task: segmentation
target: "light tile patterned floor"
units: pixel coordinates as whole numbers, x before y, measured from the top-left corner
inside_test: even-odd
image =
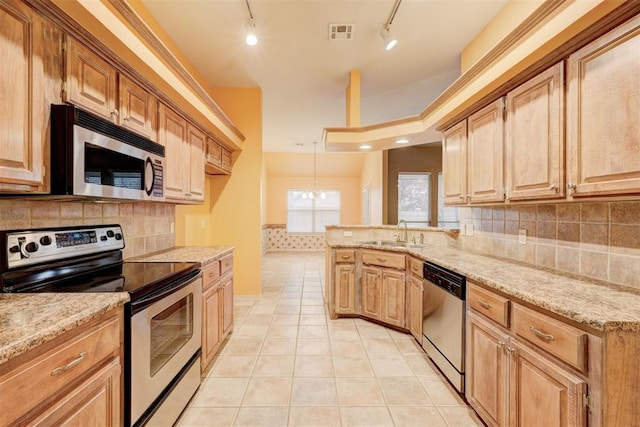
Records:
[[[263,294],[261,298],[236,298],[234,309],[234,330],[206,372],[201,386],[179,422],[179,426],[311,426],[315,427],[352,426],[482,426],[473,412],[442,377],[411,336],[359,319],[328,319],[323,306],[324,252],[273,252],[264,256],[262,270]]]

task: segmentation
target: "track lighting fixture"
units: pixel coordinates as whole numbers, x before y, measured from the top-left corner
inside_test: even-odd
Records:
[[[249,23],[247,24],[246,35],[245,41],[247,45],[252,46],[256,45],[258,42],[258,38],[256,34],[255,18],[249,0],[245,0],[247,8],[249,13],[250,19]]]
[[[394,19],[402,0],[396,0],[393,8],[383,28],[381,29],[380,34],[383,40],[385,48],[387,51],[391,50],[398,44],[398,40],[392,36],[390,29],[392,23]]]

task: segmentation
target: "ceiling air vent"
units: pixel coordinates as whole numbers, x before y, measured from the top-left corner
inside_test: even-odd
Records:
[[[354,31],[354,24],[329,24],[329,40],[352,40]]]

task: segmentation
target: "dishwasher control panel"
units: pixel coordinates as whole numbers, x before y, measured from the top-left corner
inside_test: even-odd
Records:
[[[466,300],[466,277],[426,260],[423,267],[423,277],[427,280],[451,294],[462,300]]]

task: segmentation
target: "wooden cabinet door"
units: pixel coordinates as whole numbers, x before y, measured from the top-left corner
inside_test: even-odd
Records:
[[[206,291],[203,295],[202,332],[202,348],[201,371],[203,372],[211,361],[216,353],[221,342],[220,335],[221,326],[219,322],[220,318],[219,314],[220,308],[220,287],[214,286]]]
[[[183,200],[186,198],[187,188],[185,187],[188,181],[189,155],[190,154],[187,146],[187,124],[186,120],[167,107],[161,104],[159,110],[159,143],[165,146],[165,158],[166,162],[164,178],[167,198]]]
[[[422,342],[422,322],[423,300],[423,280],[412,275],[409,281],[408,294],[409,304],[408,302],[409,312],[407,318],[409,329],[413,336],[420,342]]]
[[[508,343],[509,336],[472,313],[467,312],[466,344],[466,386],[465,395],[469,403],[478,413],[488,426],[506,426],[508,422],[508,403],[507,399],[509,376],[509,361],[505,348]],[[546,425],[544,424],[531,424],[535,425]]]
[[[405,327],[405,307],[406,297],[405,275],[404,273],[392,270],[384,269],[382,273],[382,303],[381,320],[392,325],[401,327]]]
[[[563,130],[564,116],[564,72],[563,63],[559,63],[507,94],[506,99],[506,179],[508,200],[544,199],[565,198],[564,164],[564,134]]]
[[[583,403],[583,396],[586,391],[586,382],[563,368],[559,365],[536,353],[524,345],[512,340],[510,345],[512,352],[510,363],[510,418],[512,426],[550,426],[577,427],[586,425],[586,409]]]
[[[352,264],[335,264],[335,300],[334,305],[336,313],[345,314],[353,314],[356,312],[355,283],[355,266]]]
[[[119,106],[120,118],[119,122],[122,126],[127,128],[154,141],[157,141],[157,120],[158,110],[156,98],[144,89],[125,76],[120,74],[119,79]]]
[[[82,107],[94,113],[117,123],[119,112],[116,107],[117,75],[116,69],[78,41],[68,36],[66,51],[66,85],[65,100]]]
[[[362,267],[361,302],[361,315],[376,319],[380,319],[381,315],[381,300],[382,272],[380,268],[376,268],[365,266]]]
[[[468,125],[467,147],[468,179],[468,202],[475,203],[500,202],[504,200],[504,170],[503,166],[504,148],[504,99],[501,98],[472,115],[467,119]]]
[[[640,193],[640,105],[640,79],[638,75],[640,68],[640,17],[638,16],[570,55],[568,61],[567,136],[567,162],[569,195],[575,197]]]
[[[204,133],[190,124],[188,124],[188,138],[187,138],[189,150],[188,184],[188,200],[195,201],[203,201],[205,189],[205,151],[206,137]]]
[[[442,156],[444,196],[444,203],[447,205],[458,205],[466,203],[467,189],[467,120],[463,121],[444,131],[442,146],[443,151]]]
[[[121,372],[120,358],[115,358],[108,364],[72,390],[29,425],[40,426],[64,425],[69,426],[93,426],[116,427],[122,425],[122,406],[120,382]]]
[[[42,189],[44,176],[44,157],[45,143],[48,139],[44,127],[44,118],[42,110],[44,83],[43,56],[44,52],[43,19],[36,13],[22,2],[0,0],[0,96],[2,105],[0,112],[0,190],[8,190],[12,192],[27,192]],[[53,45],[46,48],[53,49]]]
[[[233,324],[233,281],[231,276],[222,284],[222,296],[221,305],[222,309],[221,312],[222,316],[221,317],[222,319],[220,323],[222,328],[222,340],[229,332],[230,334]]]

